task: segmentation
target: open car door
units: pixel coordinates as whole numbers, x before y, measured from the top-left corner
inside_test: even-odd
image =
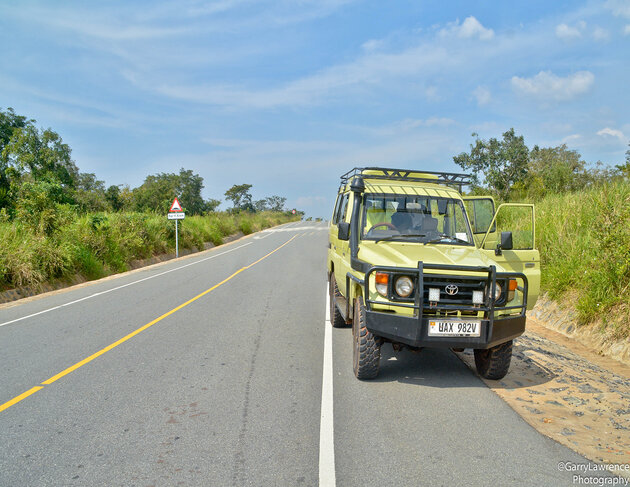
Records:
[[[540,260],[539,251],[535,249],[535,222],[534,205],[530,204],[506,203],[500,205],[495,213],[479,246],[481,251],[508,271],[524,273],[528,281],[527,309],[532,309],[538,297],[540,288]]]
[[[496,228],[496,223],[493,225],[493,219],[495,212],[495,204],[494,199],[490,196],[464,196],[463,198],[473,234],[474,242],[479,247],[486,236],[488,248],[495,246],[498,242],[498,238]]]

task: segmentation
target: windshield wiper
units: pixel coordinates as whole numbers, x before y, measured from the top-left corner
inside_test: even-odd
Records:
[[[442,234],[436,238],[424,242],[424,245],[441,242],[442,241],[446,239],[467,244],[471,243],[466,240],[462,239],[445,234]]]
[[[402,234],[394,235],[386,237],[376,240],[375,244],[376,243],[378,243],[382,241],[391,241],[400,238],[421,237],[426,237],[426,234],[421,234],[415,233],[413,234]]]

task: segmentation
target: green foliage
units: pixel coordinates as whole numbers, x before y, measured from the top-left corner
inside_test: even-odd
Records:
[[[224,237],[240,231],[247,234],[269,226],[294,220],[293,216],[279,212],[287,199],[276,196],[264,199],[259,214],[218,213],[219,199],[202,199],[203,178],[190,170],[180,169],[179,174],[163,173],[148,176],[140,187],[133,190],[126,186],[106,186],[92,173],[80,173],[71,156],[71,149],[52,129],[38,130],[34,121],[18,115],[10,107],[6,112],[0,110],[0,249],[0,288],[39,284],[55,278],[66,279],[77,274],[92,279],[128,269],[133,260],[173,251],[175,238],[174,224],[166,219],[165,214],[174,198],[178,198],[187,214],[186,220],[180,222],[180,247],[202,249],[206,242],[221,244]],[[254,211],[249,191],[251,185],[237,185],[227,191],[237,210]],[[278,209],[272,213],[266,209]]]
[[[105,191],[105,186],[104,182],[97,179],[95,174],[91,173],[79,173],[77,179],[75,197],[77,203],[80,209],[85,212],[91,212],[106,211],[112,209],[106,196]]]
[[[567,194],[551,194],[536,204],[537,244],[541,254],[542,268],[542,285],[554,299],[568,297],[574,301],[581,322],[585,323],[599,318],[610,325],[619,336],[630,337],[630,181],[616,181],[602,186]]]
[[[625,154],[625,164],[621,165],[617,165],[615,166],[621,176],[627,179],[630,179],[630,149],[628,149]],[[629,146],[630,148],[630,143]]]
[[[238,185],[234,185],[229,189],[225,193],[226,198],[233,203],[233,209],[236,210],[253,211],[255,210],[254,206],[252,202],[252,197],[249,191],[253,185],[250,184],[242,184]]]
[[[179,174],[171,173],[163,173],[147,176],[142,186],[133,191],[135,206],[136,211],[149,211],[163,213],[168,210],[175,197],[177,197],[186,212],[191,215],[200,215],[208,208],[201,195],[203,187],[203,178],[189,170],[181,168]]]
[[[541,197],[549,193],[562,193],[575,191],[584,187],[587,181],[585,173],[585,163],[578,152],[574,150],[569,150],[565,144],[554,148],[540,148],[536,145],[530,154],[529,176],[525,186],[529,195]]]
[[[65,203],[66,198],[63,186],[58,181],[31,181],[27,180],[21,184],[17,193],[16,214],[18,219],[32,228],[39,234],[51,235],[72,218],[72,208]]]
[[[60,135],[50,129],[40,130],[30,124],[25,127],[15,129],[11,138],[2,151],[2,156],[8,167],[14,167],[21,175],[27,170],[35,180],[57,180],[66,188],[73,188],[77,182],[78,170],[71,158],[71,150],[68,145],[63,143]]]
[[[124,201],[121,194],[121,190],[120,186],[112,185],[107,188],[104,193],[104,197],[110,207],[114,211],[119,211],[123,209],[124,205]]]
[[[514,184],[524,182],[527,176],[529,150],[525,144],[523,136],[516,136],[513,127],[503,134],[503,140],[492,138],[487,141],[480,139],[476,133],[471,134],[476,138],[475,144],[470,146],[470,153],[461,153],[453,158],[454,162],[461,166],[465,170],[473,169],[476,184],[480,184],[479,173],[483,175],[485,184],[502,199],[507,199],[511,188]]]
[[[286,198],[275,195],[274,196],[263,198],[265,199],[258,200],[253,203],[254,209],[257,211],[266,211],[281,212],[285,210],[284,205],[286,201]]]
[[[221,200],[215,199],[209,198],[211,199],[206,200],[205,205],[205,211],[208,212],[215,212],[221,203]]]
[[[69,279],[78,274],[87,279],[96,279],[112,273],[126,271],[134,260],[168,252],[175,252],[175,235],[173,222],[166,219],[165,215],[127,212],[96,213],[81,215],[71,212],[65,214],[64,224],[47,233],[20,218],[11,222],[5,212],[0,212],[0,241],[4,242],[0,247],[0,289],[40,284],[55,279]],[[223,238],[240,230],[248,233],[296,219],[281,213],[268,212],[237,215],[217,212],[206,216],[189,216],[180,223],[180,248],[202,250],[206,241],[218,245],[223,242]]]

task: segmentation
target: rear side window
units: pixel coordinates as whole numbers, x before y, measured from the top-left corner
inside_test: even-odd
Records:
[[[333,224],[337,223],[336,218],[336,217],[338,213],[340,204],[342,199],[343,199],[341,194],[338,194],[335,204],[331,220]]]
[[[338,203],[336,207],[334,216],[332,224],[336,224],[342,221],[344,221],[347,208],[348,197],[348,193],[347,193],[338,198]]]

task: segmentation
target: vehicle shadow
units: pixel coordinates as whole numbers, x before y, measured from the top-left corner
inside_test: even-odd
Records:
[[[455,353],[448,349],[438,349],[426,348],[416,354],[407,350],[395,352],[390,344],[385,344],[381,351],[381,363],[379,375],[374,381],[379,382],[388,382],[397,381],[403,383],[442,388],[459,387],[478,387],[485,386],[483,379],[477,375],[474,360],[473,350]],[[528,354],[531,349],[530,343],[515,341],[512,360],[509,372],[504,379],[487,382],[492,388],[511,389],[525,388],[546,383],[554,379],[557,375],[552,371],[535,362]]]

